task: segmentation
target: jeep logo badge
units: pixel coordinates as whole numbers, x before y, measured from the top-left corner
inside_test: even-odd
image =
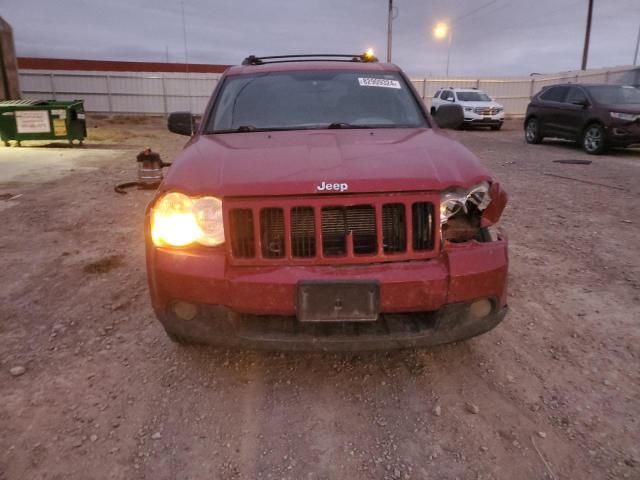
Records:
[[[322,184],[316,186],[316,191],[320,192],[331,191],[335,191],[344,192],[348,190],[348,183],[329,183],[324,181],[320,183]]]

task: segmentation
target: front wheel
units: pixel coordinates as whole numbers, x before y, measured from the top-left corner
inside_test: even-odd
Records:
[[[174,333],[167,330],[166,333],[169,339],[175,343],[182,345],[192,345],[196,343],[187,338],[181,335],[177,334]]]
[[[497,124],[499,125],[492,125],[490,128],[491,130],[496,131],[500,130],[502,128],[502,124]]]
[[[599,124],[592,124],[587,127],[582,136],[582,147],[588,154],[597,155],[603,153],[606,148],[604,128]]]
[[[528,143],[533,144],[537,144],[541,143],[542,139],[539,121],[535,118],[530,118],[527,122],[525,126],[525,138]]]

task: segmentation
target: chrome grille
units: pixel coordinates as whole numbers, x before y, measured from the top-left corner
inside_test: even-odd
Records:
[[[475,107],[474,110],[475,113],[481,115],[495,115],[501,111],[501,109],[497,107]]]

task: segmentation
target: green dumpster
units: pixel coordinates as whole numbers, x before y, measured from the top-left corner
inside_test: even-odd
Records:
[[[0,101],[0,138],[7,147],[10,140],[17,141],[18,146],[23,140],[67,140],[71,145],[75,139],[81,144],[86,136],[86,124],[83,100],[66,101],[26,100],[10,100],[8,101]]]

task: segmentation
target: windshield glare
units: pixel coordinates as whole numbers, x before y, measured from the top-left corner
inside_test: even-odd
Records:
[[[349,72],[284,72],[237,76],[227,78],[217,98],[213,113],[207,124],[208,133],[262,130],[328,128],[379,128],[428,127],[425,118],[414,96],[401,76],[395,73]]]
[[[640,89],[630,86],[622,86],[604,85],[602,86],[593,86],[588,88],[589,91],[594,98],[598,103],[605,104],[621,105],[628,104],[640,104]]]
[[[480,102],[490,102],[491,98],[486,94],[482,92],[457,92],[457,94],[459,101]]]

